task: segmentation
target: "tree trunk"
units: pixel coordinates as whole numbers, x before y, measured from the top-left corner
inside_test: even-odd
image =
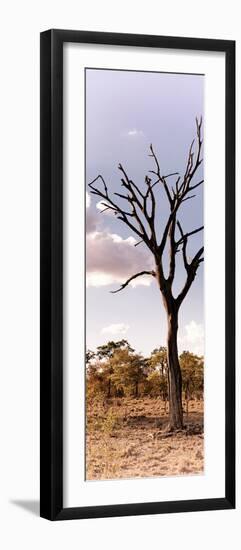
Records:
[[[175,311],[168,315],[168,326],[167,349],[169,376],[169,427],[170,431],[183,428],[182,393],[182,378],[178,355],[177,339],[178,323],[178,315]]]

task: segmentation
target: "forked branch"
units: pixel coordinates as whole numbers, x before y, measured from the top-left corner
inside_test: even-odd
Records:
[[[204,247],[202,246],[195,255],[189,265],[188,263],[187,272],[187,277],[182,290],[176,299],[176,303],[178,308],[179,308],[188,292],[196,276],[197,271],[199,266],[203,261],[205,259],[201,256],[204,252]]]

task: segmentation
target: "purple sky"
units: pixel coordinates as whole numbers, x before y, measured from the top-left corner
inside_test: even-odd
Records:
[[[111,192],[121,191],[118,163],[122,163],[130,178],[142,187],[145,175],[153,168],[153,160],[148,155],[151,142],[159,160],[162,173],[177,172],[184,173],[190,143],[195,136],[195,117],[203,114],[204,76],[190,75],[86,69],[86,188],[89,192],[88,183],[99,174],[103,175]],[[147,277],[134,287],[130,286],[118,294],[111,294],[109,290],[114,290],[132,274],[152,266],[152,257],[144,244],[133,247],[135,235],[120,221],[109,214],[102,214],[96,205],[99,201],[95,195],[87,196],[87,295],[86,299],[87,347],[92,349],[110,339],[126,338],[137,350],[146,354],[156,347],[165,344],[166,321],[159,290],[155,281]],[[197,353],[203,353],[203,267],[201,266],[192,287],[181,308],[179,323],[179,350],[188,349]],[[200,186],[194,200],[184,203],[179,217],[185,230],[191,230],[203,224],[203,190]],[[160,215],[156,228],[160,235],[168,213],[168,207],[163,195],[158,204]],[[199,233],[191,239],[188,252],[191,257],[202,243],[203,234]],[[177,293],[184,283],[184,272],[181,266],[181,254],[174,289]],[[197,177],[202,178],[201,169]]]

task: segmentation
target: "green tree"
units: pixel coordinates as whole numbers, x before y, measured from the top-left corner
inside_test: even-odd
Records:
[[[95,352],[94,352],[91,350],[87,349],[86,354],[86,366],[88,367],[95,358]]]
[[[165,409],[166,407],[166,402],[168,398],[168,364],[167,351],[166,347],[162,346],[153,350],[149,359],[148,360],[148,375],[147,379],[148,391],[151,395],[160,396],[165,403]]]
[[[126,348],[122,349],[116,350],[113,356],[110,360],[110,363],[112,371],[111,380],[117,391],[121,391],[125,395],[134,395],[136,398],[139,397],[140,391],[140,387],[141,383],[145,381],[145,371],[144,373],[145,362],[144,358],[140,355],[132,352],[130,349]]]
[[[183,351],[180,357],[180,364],[182,372],[183,388],[184,395],[186,403],[186,411],[188,415],[188,408],[189,400],[195,397],[203,394],[204,384],[204,364],[203,357],[200,357],[188,351]]]
[[[134,351],[129,344],[127,340],[123,339],[118,341],[110,341],[106,344],[99,346],[97,350],[96,354],[99,359],[101,363],[102,371],[105,382],[107,389],[107,398],[111,397],[112,386],[112,382],[113,366],[111,360],[117,350],[127,350],[130,352]]]
[[[87,350],[86,355],[86,379],[87,395],[87,399],[92,399],[99,395],[103,395],[105,390],[104,378],[103,373],[102,367],[100,361],[95,353],[90,350]]]

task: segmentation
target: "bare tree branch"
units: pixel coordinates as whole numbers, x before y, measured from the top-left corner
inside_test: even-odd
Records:
[[[100,215],[101,214],[107,211],[107,210],[111,210],[110,209],[115,211],[116,213],[116,210],[110,206],[106,206],[104,209],[99,211]],[[104,202],[103,205],[104,207]]]
[[[182,203],[195,197],[197,195],[192,195],[187,197],[186,196],[183,200],[182,198]]]
[[[168,179],[166,178],[171,177],[175,175],[179,175],[179,172],[173,172],[175,173],[171,173],[163,176],[162,175],[163,179]]]
[[[196,158],[194,161],[194,154],[193,150],[194,140],[193,140],[189,149],[188,158],[185,173],[181,184],[177,189],[177,195],[181,203],[187,194],[194,189],[203,183],[203,180],[194,185],[190,185],[197,170],[202,162],[202,159],[200,158],[202,146],[201,132],[202,122],[202,117],[199,123],[197,118],[196,121],[196,125],[198,146],[197,151]]]
[[[181,234],[181,238],[182,237],[176,244],[176,251],[178,251],[178,247],[181,243],[181,241],[183,245],[182,247],[183,261],[186,271],[188,272],[189,267],[189,263],[188,263],[186,251],[187,243],[187,238],[182,229],[181,225],[179,221],[177,221],[177,225]]]
[[[173,189],[174,199],[171,200],[170,207],[171,211],[165,227],[163,233],[161,242],[159,246],[159,254],[163,254],[166,245],[170,227],[174,218],[176,215],[178,210],[184,201],[192,198],[195,196],[186,196],[191,190],[197,187],[203,183],[203,180],[192,186],[189,185],[195,172],[201,162],[200,159],[200,155],[202,143],[201,138],[201,126],[202,122],[201,119],[199,124],[196,120],[197,127],[198,145],[198,150],[196,160],[194,164],[193,159],[194,154],[193,151],[194,139],[189,149],[188,159],[186,168],[182,183],[179,186],[180,178],[179,176],[176,182],[176,190]]]
[[[152,182],[151,178],[149,178],[146,174],[145,181],[145,182],[147,186],[147,190],[146,194],[144,198],[144,212],[145,216],[148,220],[151,231],[153,242],[157,243],[156,242],[155,227],[155,218],[156,202],[151,183]],[[151,214],[150,216],[148,215],[147,204],[148,199],[149,195],[151,199]]]
[[[132,208],[137,222],[143,234],[148,241],[148,236],[144,225],[139,214],[138,214],[136,206],[137,205],[144,217],[146,221],[151,232],[153,244],[155,243],[154,223],[152,223],[152,219],[148,216],[146,203],[147,201],[147,195],[144,195],[133,181],[134,180],[130,180],[126,172],[121,164],[119,164],[119,170],[123,173],[124,177],[122,180],[122,185],[130,192],[131,196],[129,196],[129,202],[131,202]],[[140,196],[139,198],[138,193]]]
[[[150,173],[154,173],[163,184],[168,200],[171,206],[172,204],[172,200],[169,189],[164,177],[162,175],[161,177],[160,166],[156,155],[154,152],[152,144],[150,146],[151,153],[149,156],[154,158],[154,159],[156,166],[156,171],[152,170],[150,170]]]
[[[169,237],[170,241],[169,254],[170,261],[169,262],[169,274],[168,279],[171,285],[173,283],[175,272],[175,257],[176,253],[175,244],[175,239],[176,219],[176,215],[174,215],[169,230]]]
[[[201,180],[201,181],[194,185],[190,187],[189,186],[189,191],[190,191],[196,188],[201,185],[204,181],[205,180]]]
[[[182,243],[184,239],[189,239],[187,238],[193,235],[196,234],[204,229],[204,226],[200,226],[200,227],[184,234],[183,230],[182,230],[180,222],[178,220],[177,224],[181,234],[181,239],[179,239],[176,243],[177,246]]]
[[[88,184],[91,189],[91,193],[101,197],[103,199],[107,200],[107,202],[111,204],[107,206],[109,206],[119,214],[118,219],[126,223],[129,227],[131,229],[138,235],[141,240],[142,238],[150,249],[150,244],[147,233],[146,233],[145,229],[138,216],[135,208],[132,202],[133,212],[127,213],[117,204],[113,200],[109,195],[107,186],[104,179],[101,175],[98,175],[93,181]],[[132,217],[135,217],[138,224],[142,231],[140,231],[127,219],[127,215],[132,215]],[[104,186],[104,192],[93,185],[99,178]]]
[[[122,179],[122,184],[128,188],[131,192],[133,196],[137,202],[140,206],[141,208],[141,203],[140,203],[138,198],[136,194],[136,192],[140,195],[143,200],[144,196],[141,191],[132,180],[129,179],[121,163],[120,162],[118,166],[119,170],[123,173],[125,179],[123,181]],[[135,190],[135,191],[133,190],[134,188]]]
[[[143,242],[144,242],[143,239],[140,241],[139,241],[133,245],[136,247]]]
[[[140,276],[146,275],[150,275],[154,277],[156,277],[156,274],[154,270],[150,271],[148,271],[144,270],[144,271],[138,273],[130,277],[126,282],[122,284],[120,288],[114,291],[110,291],[111,293],[115,293],[119,292],[125,288],[130,282]]]
[[[188,266],[188,272],[186,281],[182,290],[176,299],[176,303],[178,308],[179,308],[184,299],[188,292],[195,278],[198,268],[200,264],[203,260],[201,257],[204,251],[204,247],[201,247],[194,257],[191,262]]]

